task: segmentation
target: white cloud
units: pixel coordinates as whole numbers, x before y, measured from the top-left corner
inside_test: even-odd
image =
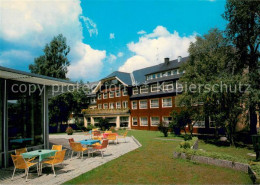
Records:
[[[79,17],[84,21],[84,22],[87,29],[90,35],[91,38],[92,36],[93,35],[98,35],[98,30],[96,25],[90,18],[82,16]]]
[[[106,56],[106,52],[93,49],[91,46],[83,43],[83,27],[80,19],[82,19],[84,23],[83,25],[88,29],[90,36],[98,34],[97,26],[91,19],[82,15],[82,9],[80,5],[80,0],[51,0],[53,1],[45,0],[25,0],[21,1],[13,0],[1,0],[0,7],[1,17],[0,28],[0,37],[11,44],[34,48],[43,48],[45,44],[50,42],[54,36],[56,36],[61,33],[67,38],[67,44],[72,48],[69,56],[71,63],[70,70],[67,77],[77,79],[83,78],[85,80],[94,76],[97,78],[102,67],[102,61]],[[0,61],[3,61],[3,57],[0,56]],[[29,62],[33,64],[33,59]]]
[[[115,34],[114,33],[110,33],[109,38],[111,39],[115,39]]]
[[[141,35],[143,34],[146,34],[146,31],[142,30],[141,30],[136,33]]]
[[[195,34],[187,37],[183,37],[179,36],[178,32],[175,31],[171,34],[165,27],[161,26],[157,26],[152,33],[145,35],[140,37],[138,43],[131,42],[127,45],[129,50],[133,52],[135,55],[127,60],[119,69],[121,71],[130,72],[134,70],[162,63],[164,58],[168,57],[171,59],[175,59],[179,56],[183,56],[183,57],[188,55],[188,48],[191,42],[195,42]]]
[[[121,57],[125,54],[123,52],[119,52],[117,55],[117,57]]]
[[[68,67],[68,76],[71,78],[76,78],[80,77],[84,79],[94,80],[100,73],[103,66],[103,64],[102,60],[105,59],[106,55],[106,51],[95,50],[88,45],[80,42],[75,45],[77,46],[73,48],[74,52],[76,53],[75,58],[78,61],[72,65]]]
[[[108,62],[111,63],[117,59],[117,56],[116,56],[112,54],[111,53],[108,57]]]

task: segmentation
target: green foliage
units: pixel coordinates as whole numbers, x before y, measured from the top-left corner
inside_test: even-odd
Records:
[[[66,130],[66,132],[68,135],[72,135],[74,131],[72,128],[68,126]]]
[[[100,118],[98,124],[95,126],[101,127],[99,128],[103,131],[108,130],[110,126],[109,125],[109,120],[106,118]]]
[[[184,138],[185,141],[192,140],[192,135],[186,134],[185,133]]]
[[[164,137],[168,137],[169,126],[164,122],[160,122],[162,123],[159,123],[158,128],[158,130],[164,134]]]
[[[191,148],[191,146],[189,142],[185,141],[180,143],[180,148],[182,148],[186,149]]]
[[[174,110],[171,112],[172,122],[170,123],[170,127],[171,127],[173,131],[177,129],[183,130],[185,133],[186,135],[186,131],[185,127],[188,126],[186,125],[191,126],[192,122],[192,109],[189,110],[185,108],[182,108],[184,109],[180,109],[182,110],[178,112]],[[181,133],[174,133],[178,135]],[[191,132],[192,134],[192,130],[191,128]]]
[[[237,60],[234,61],[231,66],[235,74],[242,75],[245,77],[245,83],[250,85],[250,87],[245,95],[245,99],[244,104],[249,108],[250,130],[251,134],[256,134],[257,132],[256,128],[257,120],[256,112],[256,107],[260,105],[260,68],[260,59],[259,61],[260,51],[259,47],[260,43],[260,5],[259,1],[245,1],[227,0],[225,12],[223,16],[228,22],[226,29],[226,34],[228,38],[232,43],[235,47],[236,56]]]
[[[44,51],[44,55],[41,56],[37,58],[35,58],[34,63],[29,66],[30,71],[33,73],[44,75],[56,78],[66,79],[67,68],[70,64],[69,60],[68,60],[67,56],[70,51],[70,47],[66,44],[66,38],[61,34],[57,35],[59,36],[54,37],[52,41],[48,44],[46,44],[46,45],[43,51]]]
[[[257,174],[258,178],[260,178],[260,164],[254,164],[256,165],[252,165],[250,166],[253,171]]]
[[[114,134],[116,131],[114,126],[113,126],[109,128],[109,131],[112,131]]]
[[[180,80],[180,83],[187,84],[188,87],[195,84],[197,88],[196,90],[188,90],[179,96],[178,100],[181,104],[185,105],[188,110],[192,110],[192,114],[193,120],[205,120],[206,124],[209,124],[209,117],[215,121],[216,137],[218,128],[222,127],[226,128],[230,142],[234,145],[234,138],[235,128],[238,121],[238,117],[242,112],[241,102],[243,93],[243,85],[241,88],[241,92],[238,88],[239,82],[243,83],[243,79],[241,75],[234,74],[233,69],[230,65],[235,61],[236,57],[233,48],[224,36],[222,32],[216,29],[212,29],[202,37],[198,36],[195,42],[190,45],[189,49],[190,57],[187,63],[182,66],[182,69],[186,71]],[[198,104],[200,101],[200,106],[194,106],[194,104]]]
[[[87,131],[89,131],[97,127],[93,126],[95,125],[89,124],[88,124],[86,128]]]

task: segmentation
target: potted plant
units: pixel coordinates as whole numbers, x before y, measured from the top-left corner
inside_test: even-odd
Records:
[[[73,130],[69,125],[66,130],[66,132],[68,135],[72,135],[74,131]]]

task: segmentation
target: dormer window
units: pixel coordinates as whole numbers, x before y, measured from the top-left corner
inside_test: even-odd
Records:
[[[140,93],[143,94],[144,93],[148,93],[148,86],[142,86],[140,89]]]
[[[133,89],[133,95],[138,94],[138,88],[136,87],[134,88]]]

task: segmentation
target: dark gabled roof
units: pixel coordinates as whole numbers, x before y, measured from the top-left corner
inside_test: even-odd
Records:
[[[168,92],[153,92],[141,94],[132,95],[130,98],[131,99],[138,99],[146,97],[151,97],[149,98],[160,96],[160,97],[172,95],[176,95],[177,91],[175,89],[174,91]]]
[[[138,84],[141,84],[145,82],[146,80],[146,75],[147,75],[159,72],[166,71],[171,69],[178,68],[184,63],[188,60],[188,57],[183,57],[179,63],[178,60],[178,59],[170,61],[169,62],[168,64],[164,63],[161,63],[157,65],[141,69],[133,71],[133,75],[135,80]],[[173,76],[172,78],[176,77],[177,76]],[[156,79],[155,82],[159,80]],[[162,77],[161,79],[163,79]]]
[[[163,81],[167,81],[179,79],[182,75],[183,74],[177,74],[175,75],[167,76],[159,78],[148,80],[145,82],[148,84],[159,82]]]
[[[112,73],[111,74],[104,78],[103,79],[103,80],[109,78],[113,77],[117,77],[118,78],[126,84],[128,85],[132,85],[132,81],[131,78],[130,73],[123,72],[117,71],[116,71]]]
[[[164,63],[162,63],[158,65],[157,66],[155,70],[150,72],[151,73],[146,73],[145,75],[153,74],[154,73],[166,71],[171,69],[178,68],[184,63],[188,60],[189,57],[183,57],[179,63],[178,60],[178,59],[170,61],[169,62],[168,64]]]

